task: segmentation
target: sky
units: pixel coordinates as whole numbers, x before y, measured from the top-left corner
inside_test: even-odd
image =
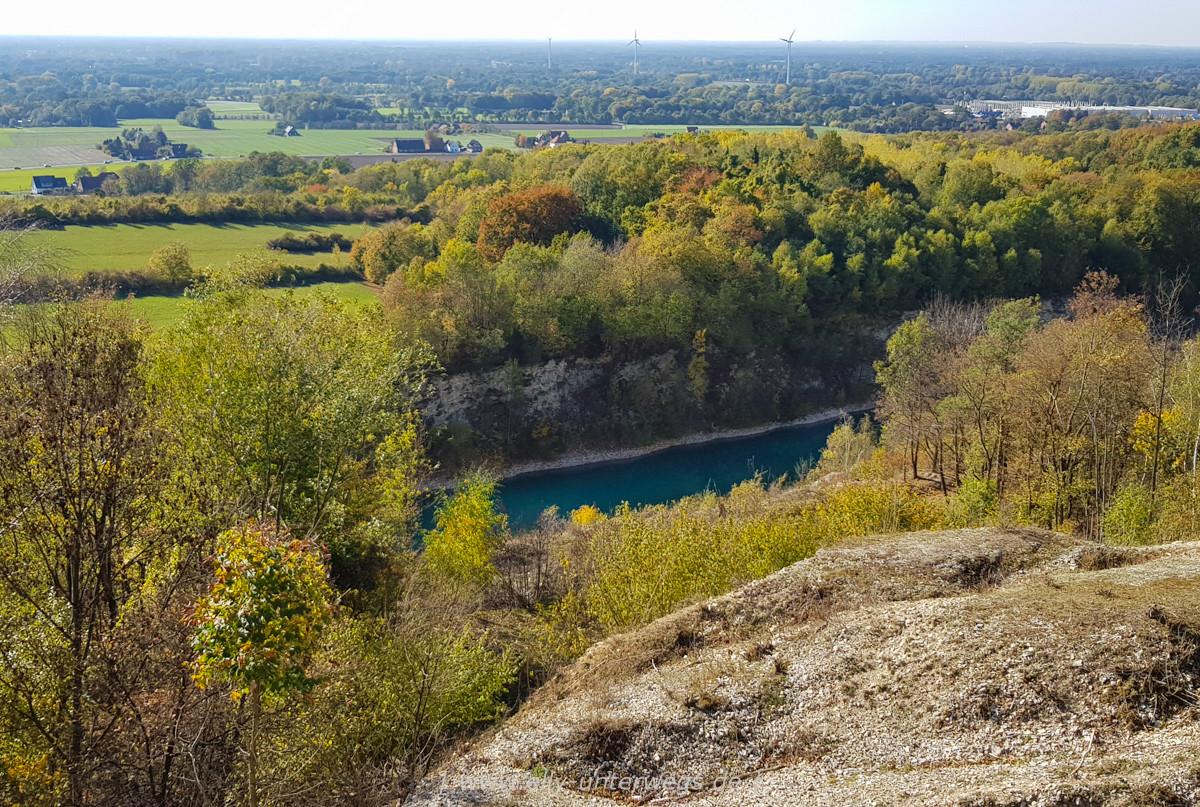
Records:
[[[1190,0],[870,0],[657,0],[559,0],[546,3],[515,3],[487,0],[405,3],[370,0],[205,0],[200,3],[150,4],[148,13],[129,13],[125,5],[98,4],[90,0],[59,0],[49,5],[23,0],[6,0],[0,19],[0,34],[387,39],[485,39],[630,40],[635,27],[641,40],[771,41],[796,29],[796,41],[833,40],[978,41],[1200,46],[1200,3]],[[109,9],[125,9],[121,14],[105,13]]]

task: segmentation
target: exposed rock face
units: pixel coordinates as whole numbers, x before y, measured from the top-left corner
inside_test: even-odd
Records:
[[[433,426],[440,426],[454,422],[470,423],[479,420],[482,411],[509,407],[519,402],[528,417],[553,419],[559,421],[574,421],[580,417],[580,404],[587,390],[595,385],[603,372],[602,364],[599,360],[574,359],[570,360],[554,360],[528,368],[514,370],[502,367],[487,371],[449,375],[435,378],[426,416]]]
[[[416,805],[574,805],[685,800],[700,805],[1169,805],[1200,804],[1200,543],[1125,550],[1080,544],[1058,534],[1027,530],[981,529],[861,539],[829,550],[721,598],[687,608],[643,628],[602,642],[535,695],[517,715],[424,783],[409,803]]]
[[[866,333],[852,351],[855,358],[836,362],[836,372],[795,359],[787,361],[776,355],[753,355],[724,362],[716,351],[710,351],[704,381],[698,385],[690,367],[691,355],[671,351],[635,361],[618,362],[608,359],[565,359],[520,368],[514,363],[494,369],[436,377],[423,411],[430,427],[456,433],[471,462],[484,458],[545,459],[568,450],[638,445],[715,428],[736,428],[791,420],[812,411],[868,398],[873,380],[871,360],[882,353],[884,343]]]

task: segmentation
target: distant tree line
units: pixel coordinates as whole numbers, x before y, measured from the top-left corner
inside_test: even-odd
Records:
[[[263,96],[259,103],[262,109],[294,124],[329,123],[340,121],[356,122],[382,122],[383,117],[364,101],[339,95],[314,92],[297,92]]]
[[[65,83],[51,72],[37,76],[22,76],[11,81],[0,78],[0,127],[29,126],[80,126],[115,127],[121,119],[174,118],[187,108],[200,106],[195,99],[176,89],[147,89],[125,90],[118,86],[98,84],[95,79]]]
[[[287,234],[267,241],[268,249],[275,249],[295,253],[331,252],[335,247],[346,252],[350,250],[353,242],[340,233],[335,232],[328,234],[319,233],[295,234]]]
[[[0,123],[22,120],[38,124],[116,125],[116,118],[174,117],[202,98],[259,99],[265,110],[294,124],[312,127],[425,127],[432,122],[459,121],[586,123],[790,124],[831,125],[877,132],[987,128],[996,124],[938,107],[968,99],[1028,100],[1090,104],[1200,107],[1200,68],[1187,51],[1011,46],[960,48],[932,45],[805,44],[796,48],[790,86],[784,84],[782,49],[755,43],[715,45],[700,52],[693,46],[664,44],[647,51],[634,77],[625,51],[602,43],[565,47],[558,67],[546,71],[544,50],[523,44],[407,46],[402,54],[385,45],[362,46],[351,51],[313,42],[302,53],[276,45],[205,44],[204,70],[168,51],[140,60],[107,44],[81,44],[77,51],[38,41],[36,49],[12,48],[0,56]],[[378,108],[396,108],[396,113],[380,114]]]

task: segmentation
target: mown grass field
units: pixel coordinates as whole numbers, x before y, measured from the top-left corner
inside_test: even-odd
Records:
[[[398,137],[422,137],[421,130],[304,130],[300,136],[287,138],[266,134],[274,125],[269,121],[247,120],[218,120],[216,129],[204,130],[180,126],[172,119],[133,119],[121,122],[123,127],[140,127],[147,130],[160,125],[171,140],[200,148],[206,156],[223,157],[245,156],[254,151],[264,152],[275,151],[299,155],[328,155],[381,154],[390,139]],[[98,165],[104,156],[94,147],[119,133],[118,128],[40,127],[33,129],[0,129],[0,190],[27,191],[29,181],[23,172],[47,164],[54,166]],[[568,124],[552,124],[546,128],[565,127],[573,137],[590,141],[621,140],[657,133],[675,134],[687,130],[684,125],[632,125],[622,129],[573,128]],[[477,139],[486,147],[514,148],[513,134],[477,133],[453,138],[462,141]],[[255,114],[256,105],[236,102],[214,102],[214,111],[223,114]],[[798,127],[776,126],[706,126],[702,129],[741,129],[749,131],[778,131]],[[523,129],[522,133],[532,135],[537,131]]]
[[[268,240],[289,233],[341,233],[352,240],[364,234],[367,225],[359,224],[326,225],[322,224],[170,224],[128,224],[66,227],[61,230],[46,230],[32,234],[33,243],[54,249],[62,270],[69,274],[90,271],[126,271],[143,269],[154,251],[165,244],[179,240],[188,247],[193,267],[199,269],[212,265],[224,265],[240,253],[265,247]],[[336,262],[330,253],[303,254],[287,252],[285,260],[291,264],[309,266]]]
[[[205,105],[216,115],[250,115],[265,114],[258,103],[252,102],[217,100],[206,100]]]
[[[148,131],[159,125],[171,141],[197,147],[207,156],[222,157],[245,156],[252,152],[279,152],[298,155],[333,155],[382,154],[391,139],[398,137],[422,137],[423,130],[304,130],[299,137],[279,137],[267,134],[274,124],[269,121],[245,120],[217,120],[216,129],[206,130],[181,126],[172,119],[132,119],[120,122],[124,128],[140,127]],[[49,164],[53,166],[95,165],[108,157],[94,147],[120,133],[118,128],[40,127],[33,129],[0,129],[0,176],[14,168],[27,169]],[[471,135],[485,146],[513,148],[513,137],[493,133]],[[472,138],[458,137],[462,142]]]
[[[46,164],[53,166],[65,166],[92,165],[102,162],[107,156],[95,148],[104,140],[115,136],[120,130],[94,127],[38,127],[23,129],[0,129],[0,168],[5,170],[38,168]]]
[[[147,296],[135,297],[121,303],[129,305],[131,314],[156,329],[170,328],[183,319],[189,300],[183,296]],[[266,293],[275,296],[293,294],[300,298],[318,294],[328,294],[336,299],[365,304],[378,302],[378,296],[372,287],[364,283],[321,283],[308,286],[286,289],[280,288],[268,289]]]

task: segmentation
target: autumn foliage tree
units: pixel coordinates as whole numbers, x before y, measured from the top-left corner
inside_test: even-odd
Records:
[[[351,252],[351,264],[362,268],[368,280],[375,283],[383,283],[393,272],[407,267],[418,259],[423,263],[434,260],[437,256],[437,247],[429,229],[420,224],[411,224],[407,222],[395,222],[370,231],[354,242]]]
[[[142,344],[136,324],[103,300],[30,311],[15,330],[17,347],[0,352],[0,705],[0,763],[14,770],[21,767],[6,752],[48,760],[50,774],[66,778],[60,804],[85,804],[88,774],[97,767],[95,743],[115,728],[119,713],[102,682],[128,683],[117,676],[118,660],[109,654],[127,602],[155,552],[151,542],[143,540],[161,482],[157,440],[139,364]]]
[[[306,670],[320,630],[330,619],[333,594],[327,583],[325,568],[312,543],[293,539],[275,524],[254,522],[228,531],[221,538],[215,562],[216,583],[196,607],[193,646],[196,654],[194,679],[202,688],[221,679],[232,685],[234,699],[249,698],[250,730],[246,742],[248,803],[253,807],[260,804],[258,775],[263,701],[281,701],[293,694],[310,691],[317,682]]]
[[[1109,508],[1122,483],[1138,474],[1136,423],[1141,412],[1152,423],[1150,378],[1155,377],[1151,338],[1139,299],[1117,295],[1118,279],[1100,272],[1087,274],[1068,306],[1068,316],[1040,324],[1040,304],[1035,300],[1010,301],[994,307],[974,334],[965,336],[965,349],[939,334],[925,313],[904,324],[888,342],[888,360],[876,364],[877,377],[884,393],[880,408],[888,443],[905,454],[912,474],[937,481],[943,492],[978,482],[1005,500],[1019,517],[1048,528],[1072,527],[1096,535],[1099,516]],[[1150,428],[1143,442],[1152,457],[1162,429]]]
[[[513,244],[520,242],[546,245],[558,234],[572,232],[577,226],[582,210],[578,199],[570,189],[556,185],[544,185],[527,190],[511,193],[493,200],[488,205],[487,212],[480,225],[477,246],[488,261],[498,261]]]
[[[492,563],[492,554],[503,544],[508,518],[498,511],[494,500],[496,480],[480,474],[473,474],[462,480],[457,490],[442,503],[436,514],[436,528],[425,535],[425,557],[431,571],[437,576],[457,583],[469,585],[484,585],[495,575],[495,568]]]

